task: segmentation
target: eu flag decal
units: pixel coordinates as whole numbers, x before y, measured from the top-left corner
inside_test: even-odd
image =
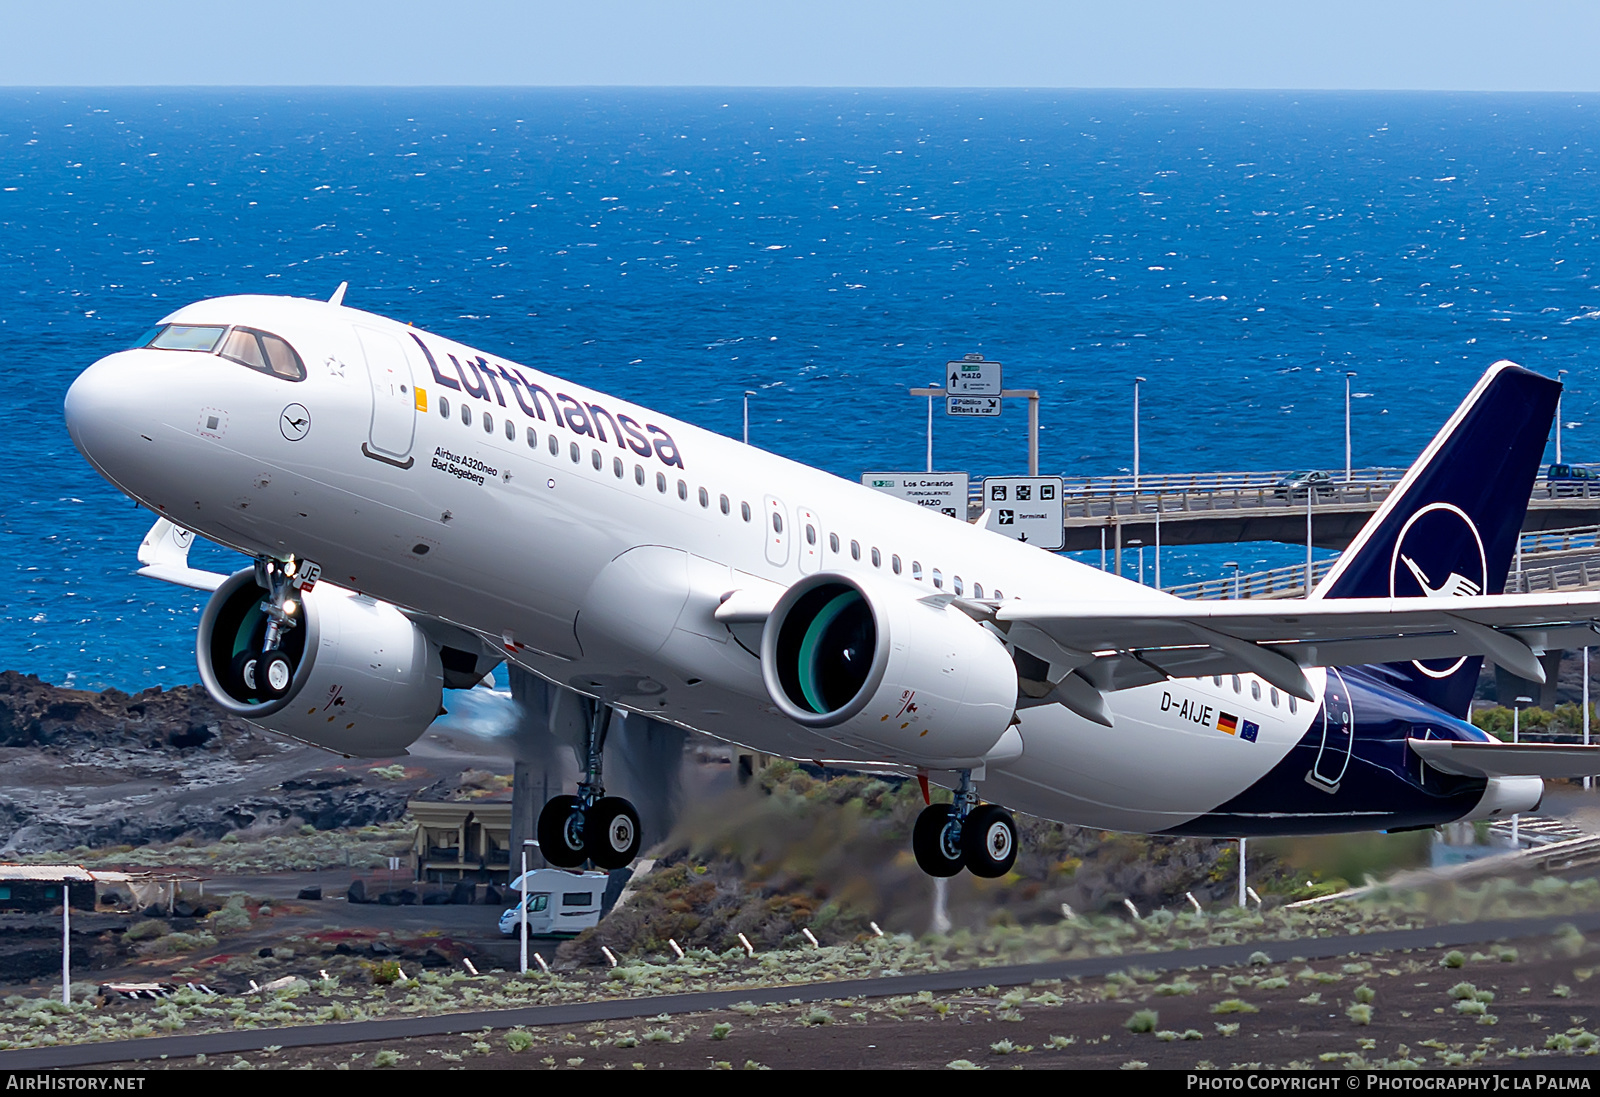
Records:
[[[1223,712],[1219,714],[1217,721],[1217,729],[1231,735],[1237,734],[1237,728],[1238,720],[1235,715]]]
[[[1249,721],[1244,721],[1239,734],[1242,741],[1253,742],[1257,741],[1259,727],[1256,723]]]

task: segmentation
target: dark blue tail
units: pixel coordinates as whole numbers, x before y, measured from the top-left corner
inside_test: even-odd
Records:
[[[1313,593],[1312,598],[1447,597],[1502,592],[1550,430],[1561,385],[1511,363],[1499,362],[1489,369]],[[1425,702],[1463,719],[1468,714],[1482,658],[1387,664],[1373,670]]]

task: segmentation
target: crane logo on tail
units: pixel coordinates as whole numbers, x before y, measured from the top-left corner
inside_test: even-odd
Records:
[[[1442,599],[1477,596],[1484,593],[1488,578],[1486,556],[1482,538],[1473,520],[1458,506],[1440,502],[1422,507],[1407,520],[1396,540],[1391,560],[1389,588],[1390,597]],[[1451,676],[1466,662],[1461,659],[1412,662],[1420,673],[1439,680]],[[1443,576],[1436,586],[1430,576]]]

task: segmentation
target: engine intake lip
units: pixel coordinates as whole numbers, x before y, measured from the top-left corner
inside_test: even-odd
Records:
[[[320,639],[319,616],[310,599],[299,597],[302,609],[298,630],[304,633],[302,657],[298,660],[287,693],[276,700],[258,703],[238,701],[225,687],[214,666],[213,645],[219,620],[230,602],[246,585],[253,591],[258,601],[266,597],[268,593],[256,585],[254,570],[253,566],[236,572],[220,585],[205,605],[197,632],[196,655],[202,682],[212,701],[228,712],[254,720],[277,713],[297,699],[298,691],[310,674]]]
[[[804,578],[789,588],[775,605],[763,630],[761,646],[761,665],[764,684],[776,707],[788,718],[804,727],[829,728],[845,723],[859,714],[874,696],[885,675],[890,653],[890,636],[888,622],[879,604],[856,579],[844,574],[823,572]],[[810,628],[815,618],[801,623],[790,620],[791,613],[800,602],[828,587],[837,588],[839,594],[853,592],[870,614],[875,635],[871,660],[858,688],[845,703],[821,713],[792,699],[790,691],[796,683],[786,683],[781,654],[802,641],[794,634],[796,627]],[[820,609],[832,605],[834,599],[824,597]],[[836,613],[849,607],[836,606]]]

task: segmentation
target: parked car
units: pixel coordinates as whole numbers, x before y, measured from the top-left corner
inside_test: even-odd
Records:
[[[1275,493],[1279,498],[1294,499],[1303,499],[1311,492],[1325,492],[1331,489],[1333,481],[1329,473],[1318,470],[1308,470],[1286,474],[1275,483]]]
[[[1579,495],[1600,494],[1600,472],[1592,468],[1564,463],[1549,465],[1546,474],[1546,480],[1553,495]]]
[[[521,876],[511,881],[511,890],[514,896],[521,885],[526,887],[527,922],[529,936],[575,936],[583,930],[599,924],[603,896],[609,877],[608,873],[599,871],[573,871],[551,868],[529,870],[524,886]],[[516,936],[521,919],[521,905],[515,904],[500,915],[499,931],[506,936]]]

